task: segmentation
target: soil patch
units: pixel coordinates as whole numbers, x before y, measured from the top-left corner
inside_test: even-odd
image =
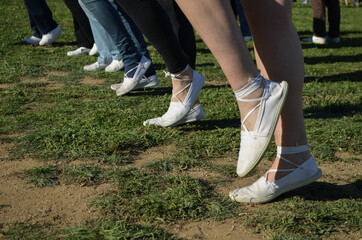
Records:
[[[103,85],[104,81],[105,82],[107,81],[104,79],[100,79],[94,78],[87,76],[85,77],[81,80],[81,83],[84,85],[96,86],[100,86]]]
[[[62,185],[50,187],[38,188],[26,183],[20,178],[20,173],[27,169],[44,164],[31,159],[26,159],[19,161],[0,161],[0,226],[7,227],[12,224],[18,222],[29,224],[41,223],[54,224],[61,226],[75,225],[79,225],[82,221],[96,218],[101,215],[89,206],[92,199],[110,190],[111,187],[108,183],[93,187],[84,187],[73,185]]]

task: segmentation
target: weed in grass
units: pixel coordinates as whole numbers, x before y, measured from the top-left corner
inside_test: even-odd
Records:
[[[235,165],[225,164],[213,164],[211,168],[214,171],[220,173],[225,176],[230,177],[236,178],[237,176],[237,174],[235,170]]]
[[[64,170],[64,176],[65,178],[67,183],[73,183],[78,184],[82,186],[91,186],[100,183],[103,177],[102,171],[96,166],[92,166],[83,164],[85,165],[70,165],[65,167]]]
[[[274,234],[286,233],[287,234],[301,234],[313,237],[324,236],[328,236],[334,232],[343,232],[358,231],[362,228],[361,215],[362,205],[359,201],[350,199],[343,199],[332,202],[309,202],[297,197],[284,201],[271,204],[268,208],[261,211],[254,211],[251,217],[248,217],[247,224],[255,229],[255,231],[268,231]]]
[[[146,173],[133,169],[122,168],[113,173],[112,179],[118,187],[117,191],[113,191],[107,194],[102,198],[96,200],[95,204],[99,206],[104,213],[125,217],[127,216],[148,221],[153,221],[156,219],[161,219],[167,221],[178,220],[213,218],[220,218],[237,213],[236,205],[227,199],[216,194],[208,184],[203,181],[186,176],[162,175]]]
[[[38,224],[28,225],[21,223],[17,223],[13,225],[12,225],[9,230],[5,231],[0,231],[1,235],[2,233],[4,237],[4,239],[9,240],[53,240],[57,239],[54,234],[53,230],[50,230],[52,227],[48,225],[40,225]]]
[[[61,171],[60,170],[57,166],[51,165],[48,165],[44,166],[38,166],[24,171],[25,178],[27,182],[28,183],[32,183],[36,186],[38,187],[53,186],[53,185],[58,183],[58,175],[59,175]]]

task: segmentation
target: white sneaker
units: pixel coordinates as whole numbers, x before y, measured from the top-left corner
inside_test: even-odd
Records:
[[[155,118],[144,121],[143,124],[144,126],[151,125],[155,125],[163,127],[172,127],[183,124],[197,121],[203,119],[205,116],[201,103],[200,104],[192,108],[187,114],[187,115],[177,122],[175,124],[167,126],[163,123],[162,117]]]
[[[89,53],[90,56],[92,56],[98,53],[98,50],[96,45],[95,42],[92,48]]]
[[[111,64],[106,67],[105,70],[107,72],[113,72],[118,71],[124,68],[124,65],[122,60],[113,60]]]
[[[120,88],[118,88],[116,92],[117,96],[121,96],[135,89],[135,88],[139,83],[141,79],[144,75],[145,73],[151,65],[151,60],[147,58],[144,56],[142,56],[141,60],[137,66],[129,71],[124,75],[124,80]],[[136,69],[135,73],[134,73],[133,77],[129,77],[126,75],[130,72],[134,71]]]
[[[170,75],[173,80],[184,81],[192,81],[182,89],[173,95],[171,99],[175,97],[178,101],[176,102],[171,101],[170,105],[167,111],[161,118],[158,122],[160,122],[159,126],[168,127],[175,126],[180,121],[190,112],[194,105],[198,96],[198,95],[202,88],[205,80],[204,76],[193,70],[193,75],[192,79],[181,79],[178,77],[187,70],[189,66],[187,66],[179,75],[175,75],[168,73],[166,75]],[[188,92],[184,100],[182,101],[176,96],[187,89],[188,89]],[[155,118],[158,119],[160,118]]]
[[[48,33],[43,35],[41,41],[40,40],[39,45],[49,45],[53,43],[61,34],[62,32],[60,27],[58,25],[57,27]]]
[[[151,87],[159,85],[158,84],[158,78],[157,74],[155,74],[153,75],[148,77],[144,76],[141,79],[139,83],[139,85],[138,83],[134,89],[134,90],[139,89]],[[112,84],[111,87],[112,90],[116,90],[122,87],[122,83],[117,83],[119,84]]]
[[[22,41],[24,42],[31,45],[38,46],[40,41],[41,41],[41,38],[36,37],[34,36],[29,37],[31,38],[27,38]]]
[[[250,79],[249,83],[246,86],[239,90],[234,92],[238,101],[245,102],[249,102],[260,101],[253,109],[249,111],[241,122],[242,128],[246,131],[241,131],[241,137],[239,155],[237,167],[237,174],[241,177],[245,176],[255,168],[264,155],[270,143],[281,112],[288,92],[288,84],[284,81],[280,83],[274,82],[263,78],[259,75],[254,79]],[[253,131],[249,131],[244,124],[250,115],[259,108],[258,116]],[[244,98],[257,89],[264,84],[263,94],[260,98],[252,99],[246,99]]]
[[[325,37],[312,36],[312,37],[302,39],[302,41],[307,42],[313,42],[315,44],[326,44],[327,42],[327,38]]]
[[[87,54],[91,51],[90,50],[89,48],[81,47],[75,50],[71,51],[69,51],[67,52],[67,56],[74,56],[83,54]]]
[[[84,70],[89,71],[99,71],[105,69],[108,65],[103,63],[97,62],[94,63],[89,65],[84,66]]]
[[[229,195],[231,199],[238,202],[255,203],[263,203],[268,202],[282,194],[286,192],[309,184],[315,181],[321,177],[322,173],[320,169],[318,168],[314,159],[312,156],[300,166],[280,156],[280,154],[288,154],[288,152],[282,152],[281,147],[278,147],[278,157],[282,160],[290,163],[296,166],[298,168],[290,169],[274,169],[270,170],[262,177],[253,184],[247,187],[235,189],[235,190],[230,192]],[[274,182],[267,181],[267,174],[270,172],[290,172],[289,174],[279,179]],[[305,146],[291,147],[291,149],[296,149],[300,148],[309,150],[306,144]],[[293,153],[297,153],[301,151],[296,151]]]

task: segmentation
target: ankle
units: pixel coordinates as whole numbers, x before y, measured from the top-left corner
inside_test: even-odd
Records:
[[[293,171],[292,169],[295,169],[301,165],[308,160],[311,156],[308,145],[301,145],[303,146],[291,147],[278,147],[278,153],[269,171],[266,177],[271,183],[287,175]],[[275,170],[291,170],[289,171],[273,171]]]

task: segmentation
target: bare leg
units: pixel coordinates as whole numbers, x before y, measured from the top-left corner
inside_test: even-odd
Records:
[[[300,43],[291,19],[291,1],[285,0],[268,1],[264,0],[256,0],[252,1],[245,1],[243,5],[251,30],[257,52],[257,62],[264,76],[275,81],[287,81],[290,85],[290,91],[275,134],[277,146],[294,146],[305,145],[307,142],[302,109],[302,91],[304,75],[304,68],[303,57]],[[234,18],[228,1],[216,0],[177,0],[178,4],[210,49],[218,61],[234,91],[244,86],[248,78],[256,76],[256,69],[248,52]],[[299,165],[305,161],[310,155],[309,151],[297,154],[293,154],[289,160]],[[289,163],[282,162],[277,157],[272,169],[284,168],[291,168]],[[289,173],[286,172],[271,173],[267,175],[269,180],[273,181]],[[241,115],[242,117],[248,104],[238,102]],[[258,95],[257,90],[254,95]]]
[[[291,16],[292,1],[286,0],[277,0],[273,1],[263,0],[254,0],[252,1],[243,1],[243,4],[254,41],[257,63],[263,76],[274,81],[287,81],[289,85],[289,93],[275,132],[275,139],[277,146],[297,146],[307,144],[307,140],[302,109],[302,91],[304,79],[304,60],[302,50],[297,33],[292,23]],[[287,157],[299,165],[310,156],[309,151]],[[291,168],[290,164],[276,158],[272,168]],[[269,180],[274,181],[276,172],[268,175]],[[277,173],[277,179],[287,174],[286,172]]]
[[[250,78],[254,78],[258,75],[258,71],[253,61],[241,34],[241,32],[237,24],[230,5],[230,1],[210,0],[178,0],[176,1],[193,26],[203,39],[217,60],[221,67],[233,90],[238,90],[245,86]],[[245,116],[247,112],[258,103],[256,102],[239,104],[239,108],[241,116]],[[258,111],[256,111],[248,120],[245,124],[249,129],[253,129],[253,125]],[[249,95],[248,98],[252,98],[259,97],[262,92],[262,88]]]

